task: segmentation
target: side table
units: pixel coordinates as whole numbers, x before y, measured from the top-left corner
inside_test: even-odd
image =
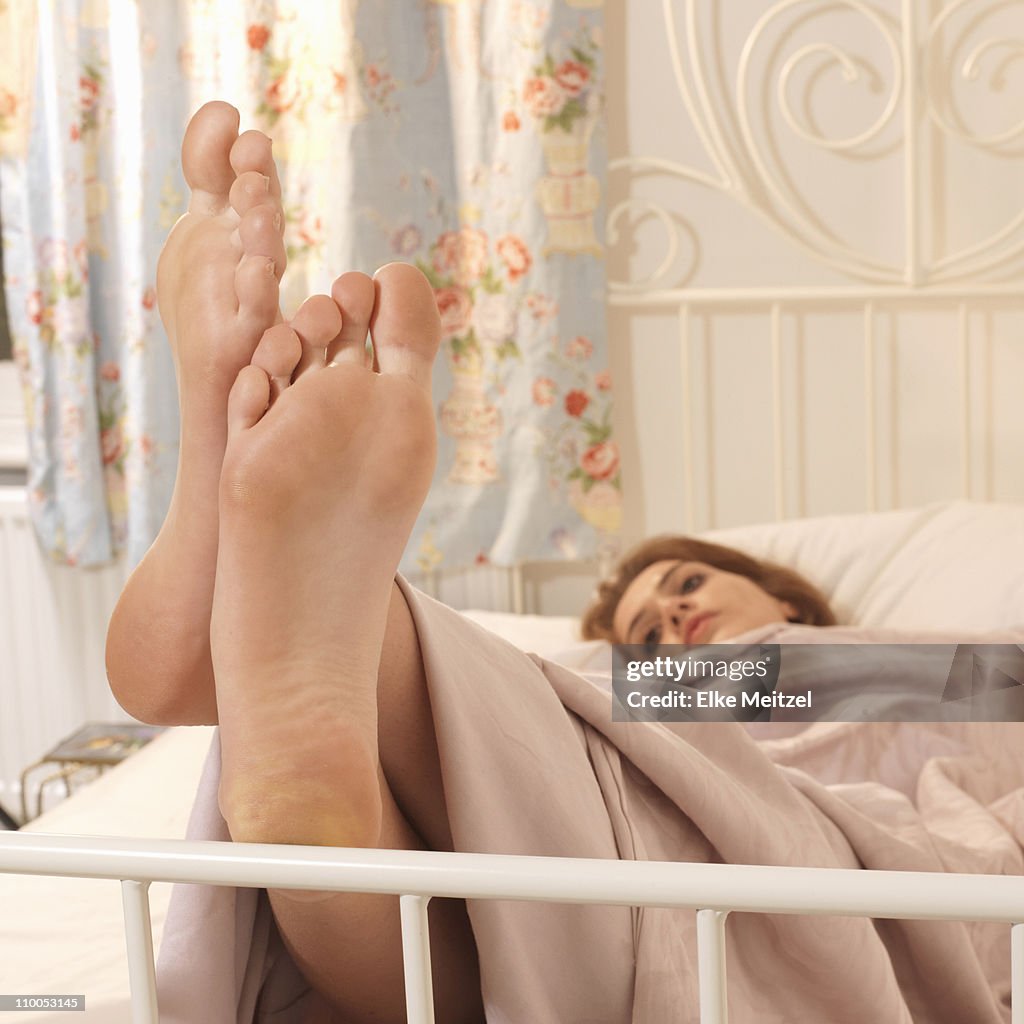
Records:
[[[51,782],[60,780],[64,782],[66,796],[71,794],[73,779],[89,772],[90,778],[127,758],[164,731],[164,727],[131,722],[111,723],[94,723],[86,723],[21,772],[21,806],[23,823],[41,815],[45,788]],[[28,810],[28,777],[38,769],[45,767],[54,769],[38,783],[35,815],[30,817]]]

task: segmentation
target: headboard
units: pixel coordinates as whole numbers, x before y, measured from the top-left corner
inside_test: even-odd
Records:
[[[637,503],[626,515],[636,536],[673,528],[696,530],[798,516],[900,508],[948,498],[1024,500],[1024,416],[1016,396],[1024,379],[1024,292],[1020,277],[1024,240],[1024,66],[1020,43],[1024,6],[979,2],[933,5],[785,0],[768,7],[750,0],[668,0],[606,15],[622,52],[609,51],[612,166],[609,226],[613,354],[625,475]]]

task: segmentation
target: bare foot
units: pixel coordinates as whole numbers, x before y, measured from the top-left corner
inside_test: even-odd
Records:
[[[149,721],[194,723],[213,720],[215,708],[208,639],[217,539],[217,500],[221,465],[227,437],[226,414],[228,393],[240,369],[249,363],[263,332],[278,319],[278,284],[286,264],[279,182],[268,138],[255,130],[238,135],[239,112],[224,102],[203,105],[190,122],[182,145],[182,165],[191,193],[188,212],[175,225],[160,256],[157,275],[158,306],[174,353],[181,418],[181,441],[177,477],[168,515],[155,543],[129,581],[111,621],[107,650],[108,673],[114,693],[130,713]]]
[[[211,636],[222,747],[221,807],[235,840],[362,846],[377,844],[382,814],[378,774],[376,681],[393,578],[432,476],[437,448],[429,379],[441,332],[432,291],[422,274],[410,265],[390,264],[373,280],[354,273],[336,281],[333,302],[322,295],[308,300],[291,324],[270,328],[231,389],[228,410],[228,439],[220,487],[220,536]],[[370,323],[377,370],[364,365],[363,341]]]

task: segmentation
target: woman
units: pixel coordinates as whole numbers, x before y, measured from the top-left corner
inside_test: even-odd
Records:
[[[175,353],[182,413],[181,460],[170,513],[154,546],[126,585],[108,631],[107,662],[112,689],[125,708],[145,721],[219,724],[190,825],[190,837],[228,841],[688,861],[944,869],[923,821],[916,841],[901,805],[896,838],[873,811],[878,796],[841,798],[807,776],[775,765],[741,727],[611,722],[605,686],[513,648],[396,579],[395,570],[430,480],[435,440],[429,376],[441,336],[433,292],[415,268],[391,264],[374,276],[343,274],[327,296],[310,298],[290,323],[278,323],[277,282],[284,264],[280,189],[266,137],[238,131],[238,111],[210,103],[191,121],[182,151],[191,205],[166,244],[158,273],[159,304]],[[161,950],[161,1020],[166,1023],[405,1019],[397,899],[385,896],[183,887],[173,901]],[[692,914],[656,910],[491,901],[432,900],[430,912],[437,1017],[442,1021],[581,1022],[669,1021],[695,1002],[696,969]],[[730,925],[732,1014],[735,1021],[906,1019],[908,1004],[950,1021],[998,1021],[1002,1013],[989,979],[1000,975],[963,929],[916,928],[878,933],[867,921],[740,917]],[[621,596],[587,617],[590,634],[713,640],[795,619],[827,623],[830,614],[791,573],[703,548],[663,549],[638,572],[620,571]],[[1024,745],[1015,744],[1001,761],[992,749],[994,776],[1012,793],[1024,777]],[[988,808],[994,797],[966,784],[977,803]],[[374,366],[364,363],[367,330],[374,342]],[[1021,867],[1017,844],[1005,864]]]

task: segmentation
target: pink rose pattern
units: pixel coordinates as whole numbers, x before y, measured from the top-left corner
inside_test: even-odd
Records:
[[[192,35],[169,36],[154,14],[140,7],[139,57],[146,108],[158,119],[172,92],[209,96],[233,74],[243,76],[224,90],[252,123],[274,136],[284,191],[288,256],[305,292],[325,289],[336,272],[350,265],[370,270],[392,258],[417,263],[435,287],[449,369],[439,368],[438,398],[451,389],[450,369],[467,360],[480,361],[489,400],[501,408],[504,434],[497,444],[503,481],[514,485],[514,460],[505,458],[511,431],[527,424],[546,439],[537,457],[549,462],[535,513],[552,521],[547,547],[521,550],[514,557],[556,557],[593,550],[595,535],[573,496],[597,485],[620,490],[618,450],[609,429],[611,380],[604,366],[603,311],[591,298],[600,292],[602,268],[596,261],[563,266],[561,256],[543,254],[545,230],[534,187],[540,134],[593,112],[601,95],[600,11],[582,13],[550,0],[517,6],[504,54],[444,53],[452,10],[431,10],[442,30],[432,36],[425,23],[388,28],[426,40],[429,52],[388,41],[379,26],[370,34],[361,4],[349,58],[310,61],[314,21],[278,17],[270,0],[244,0],[241,17],[226,25],[197,9]],[[31,405],[33,506],[40,537],[56,559],[82,566],[104,561],[127,546],[131,561],[141,556],[161,523],[173,483],[177,446],[173,375],[156,303],[155,270],[159,242],[187,202],[176,149],[181,128],[145,135],[139,165],[125,165],[120,134],[133,124],[113,83],[108,27],[91,20],[53,40],[62,72],[56,97],[39,99],[32,130],[59,123],[63,159],[32,173],[33,231],[13,231],[7,285],[17,361]],[[439,476],[437,507],[461,507],[447,534],[443,516],[431,516],[438,563],[447,566],[492,556],[496,506],[447,490]],[[433,95],[441,60],[448,60],[447,77],[471,76],[459,89],[478,93],[487,147],[457,147],[454,176],[448,166],[452,143],[425,114],[421,95]],[[374,166],[372,198],[346,193],[351,179],[337,174],[338,139],[354,133],[430,136],[415,158]],[[143,260],[127,259],[117,196],[143,179],[158,185],[138,194],[148,249]],[[28,98],[0,89],[0,131],[24,110]],[[321,128],[344,101],[360,113],[335,133]],[[314,153],[290,148],[314,123],[327,142]],[[28,200],[30,177],[12,181],[6,170],[3,186]],[[481,524],[462,545],[457,531],[469,521]],[[47,465],[64,475],[59,489]]]
[[[559,47],[545,52],[541,62],[533,66],[532,73],[524,82],[521,91],[521,99],[525,112],[539,123],[544,133],[558,130],[569,132],[577,121],[585,118],[599,108],[601,100],[596,73],[600,47],[600,37],[591,27],[584,25]]]
[[[486,231],[472,226],[443,232],[430,247],[427,258],[418,260],[418,265],[433,286],[442,326],[443,342],[453,369],[464,370],[471,364],[495,372],[511,359],[521,359],[522,354],[516,339],[516,285],[533,259],[525,242],[517,236],[506,235],[494,243]]]
[[[609,552],[614,551],[614,541],[605,535],[615,532],[621,519],[622,493],[619,447],[612,437],[609,396],[612,378],[608,370],[592,367],[598,348],[589,336],[577,335],[549,354],[548,361],[553,373],[534,378],[531,397],[536,407],[560,411],[561,415],[541,431],[541,439],[536,448],[536,456],[548,463],[548,487],[554,492],[565,492],[573,508],[602,535]],[[566,532],[552,533],[552,545],[566,546]],[[556,382],[555,370],[568,384],[561,390]]]
[[[5,88],[0,87],[0,136],[7,132],[13,132],[16,119],[24,104],[24,98]]]

